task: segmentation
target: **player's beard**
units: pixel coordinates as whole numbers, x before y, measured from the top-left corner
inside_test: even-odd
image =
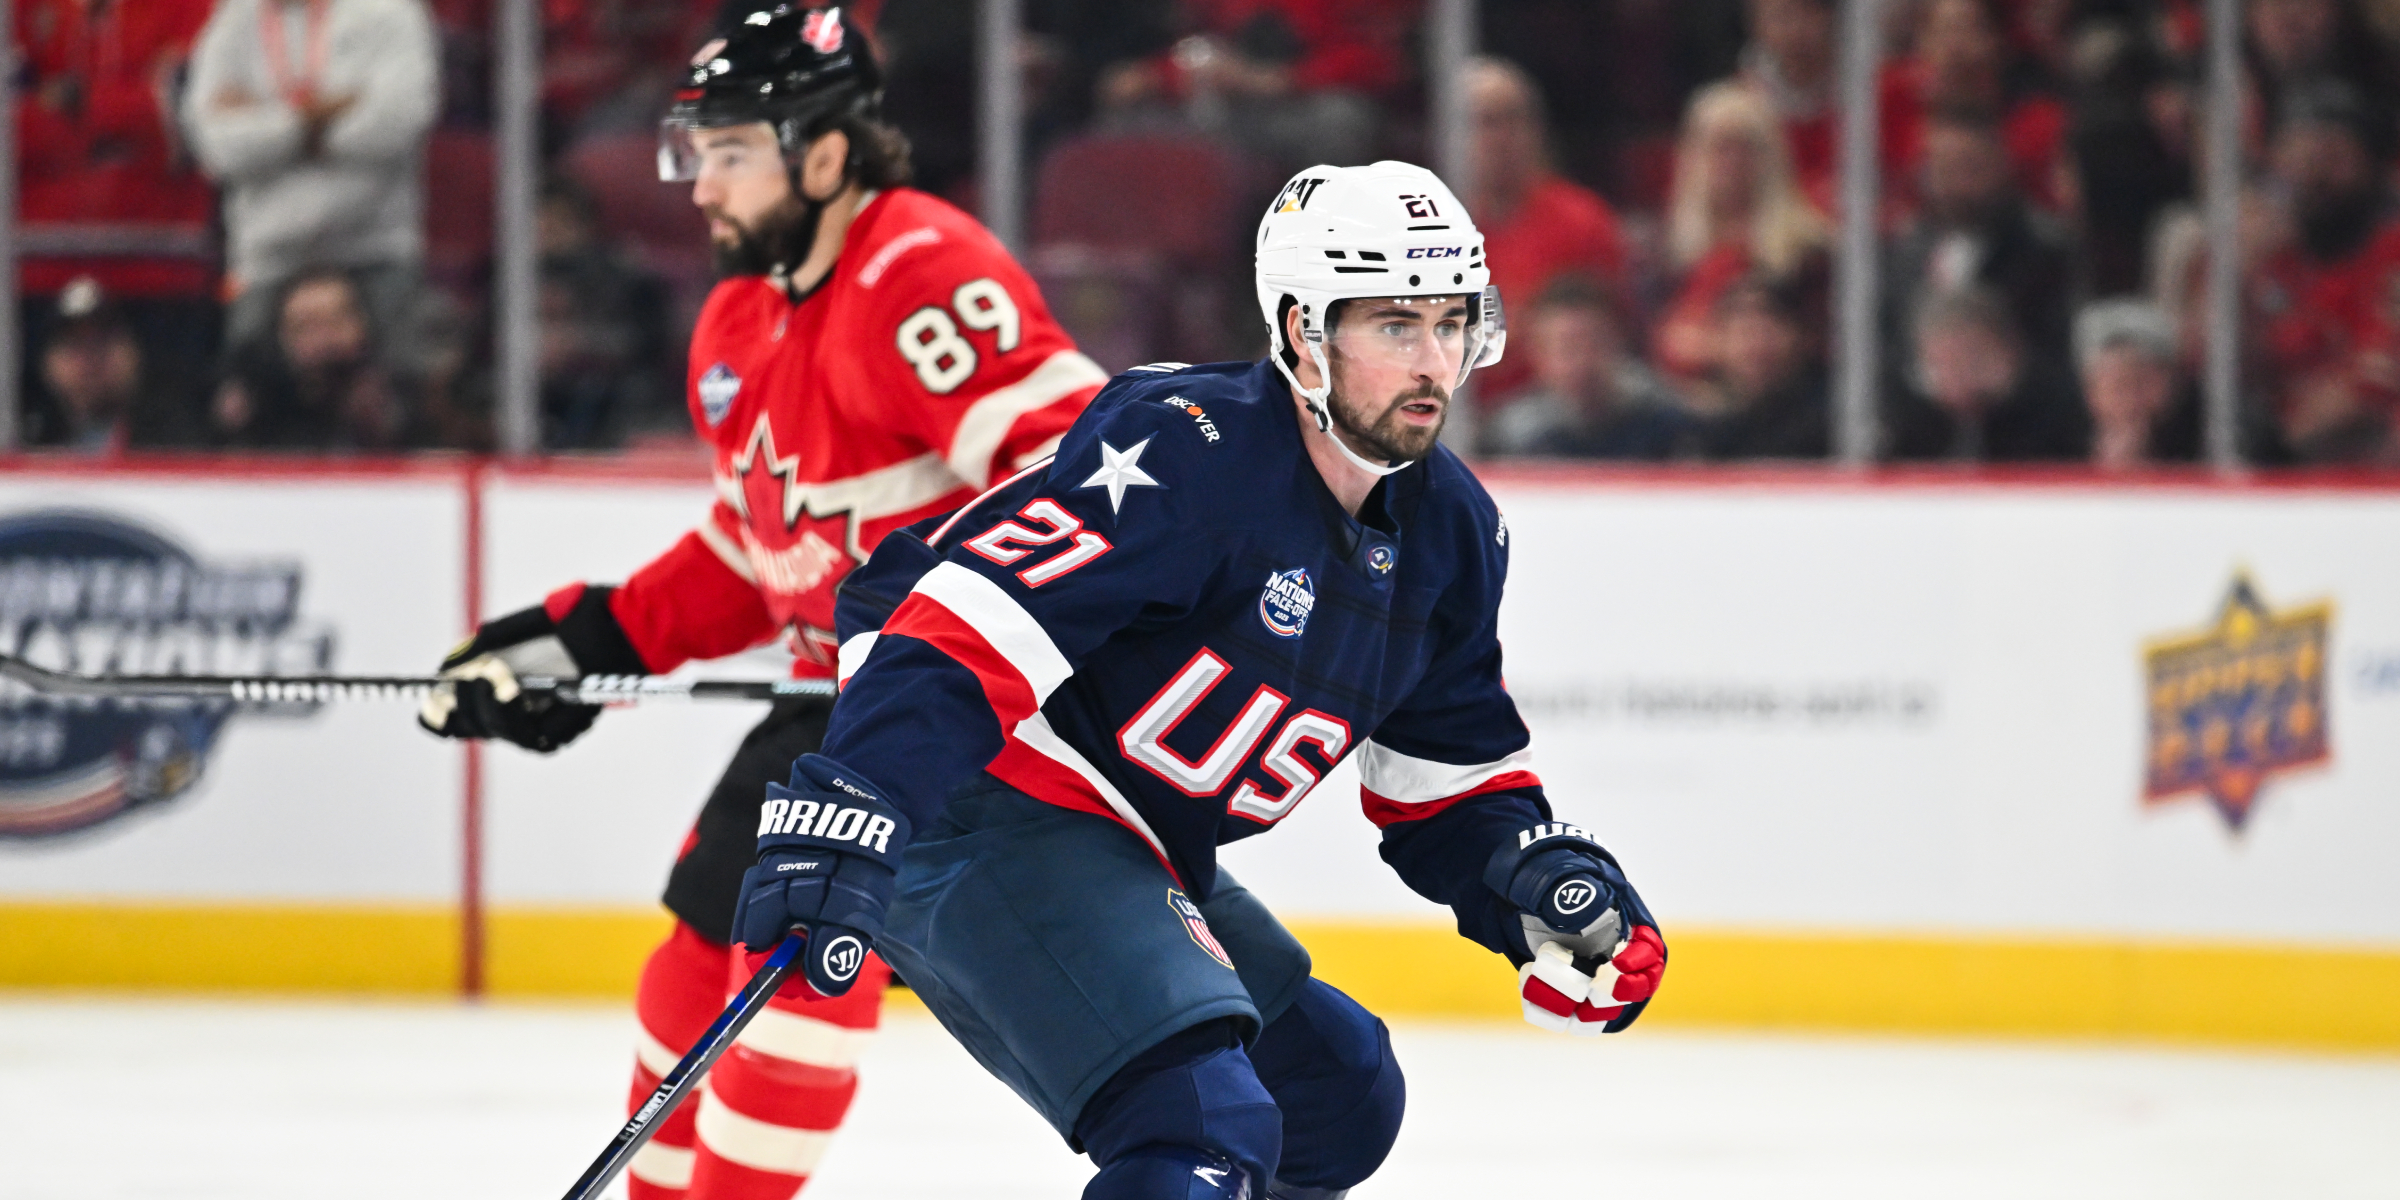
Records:
[[[732,242],[712,237],[713,263],[719,278],[749,275],[766,275],[796,266],[810,251],[825,203],[801,199],[796,187],[750,225],[743,222],[714,206],[703,211],[708,217],[723,222],[735,231]]]
[[[1338,433],[1347,434],[1355,449],[1368,458],[1395,464],[1416,462],[1431,454],[1450,413],[1450,392],[1430,383],[1397,395],[1371,413],[1366,404],[1353,401],[1338,390],[1329,395],[1327,404]],[[1425,400],[1440,401],[1440,418],[1431,426],[1419,428],[1402,423],[1399,412],[1404,405]]]

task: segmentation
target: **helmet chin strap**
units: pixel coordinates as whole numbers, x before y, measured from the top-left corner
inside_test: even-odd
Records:
[[[1303,401],[1318,429],[1353,466],[1378,477],[1392,475],[1412,465],[1413,460],[1384,465],[1373,463],[1353,451],[1334,429],[1329,403],[1331,373],[1321,346],[1312,342],[1307,345],[1307,350],[1318,369],[1324,385],[1313,389],[1303,386],[1280,352],[1271,355],[1276,366]]]

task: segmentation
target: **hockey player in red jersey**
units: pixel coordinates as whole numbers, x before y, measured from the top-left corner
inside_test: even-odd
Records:
[[[661,174],[693,181],[693,201],[707,213],[723,279],[707,299],[692,340],[688,401],[697,432],[714,446],[717,502],[696,529],[618,586],[571,583],[534,607],[488,622],[442,664],[457,682],[430,698],[420,720],[444,737],[495,737],[550,752],[589,728],[599,709],[530,698],[513,684],[519,674],[660,673],[782,637],[802,678],[834,675],[834,588],[889,530],[962,505],[993,482],[1046,455],[1106,379],[1057,326],[1028,277],[985,228],[938,198],[909,189],[906,141],[879,120],[880,70],[859,29],[839,11],[777,7],[748,14],[702,48],[662,130]],[[842,998],[828,999],[796,984],[760,1015],[712,1072],[698,1102],[677,1112],[629,1167],[632,1200],[783,1200],[801,1187],[852,1099],[858,1045],[875,1024],[888,969],[870,957]],[[753,860],[757,797],[823,740],[829,700],[782,701],[745,740],[706,803],[670,876],[663,900],[679,921],[643,970],[636,1001],[642,1031],[631,1095],[637,1104],[697,1038],[748,972],[730,941],[740,877]]]

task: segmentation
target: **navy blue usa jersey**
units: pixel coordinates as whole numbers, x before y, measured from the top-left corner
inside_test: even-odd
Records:
[[[1456,908],[1463,932],[1496,950],[1514,917],[1481,880],[1494,847],[1551,814],[1530,764],[1528,732],[1503,687],[1495,623],[1507,565],[1507,526],[1486,492],[1448,449],[1382,480],[1354,520],[1334,497],[1306,453],[1291,392],[1267,362],[1133,371],[1112,380],[1065,435],[1055,458],[1003,483],[951,517],[892,534],[846,584],[837,614],[844,685],[823,752],[874,781],[923,829],[954,790],[987,772],[1039,800],[1111,819],[1139,835],[1194,897],[1210,894],[1217,846],[1271,829],[1346,755],[1359,758],[1365,814],[1383,830],[1382,854],[1418,893]]]

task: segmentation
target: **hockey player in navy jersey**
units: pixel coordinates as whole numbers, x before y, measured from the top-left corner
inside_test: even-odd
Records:
[[[1256,279],[1273,342],[1262,363],[1144,367],[1112,381],[1066,434],[1058,452],[948,518],[892,534],[845,586],[838,615],[843,690],[821,753],[804,756],[761,808],[758,864],[745,880],[736,936],[755,949],[804,930],[806,986],[837,995],[875,947],[970,1051],[1100,1167],[1086,1200],[1336,1198],[1377,1169],[1397,1134],[1404,1088],[1381,1021],[1310,973],[1306,951],[1216,863],[1217,846],[1271,829],[1346,755],[1359,758],[1366,814],[1382,829],[1381,854],[1414,890],[1453,909],[1460,933],[1517,963],[1525,1015],[1546,1028],[1613,1033],[1634,1021],[1658,985],[1667,955],[1654,921],[1612,856],[1581,828],[1555,819],[1531,766],[1528,733],[1503,688],[1496,620],[1509,550],[1506,522],[1464,464],[1436,442],[1454,392],[1473,367],[1497,360],[1504,337],[1477,230],[1449,190],[1421,167],[1389,163],[1303,171],[1285,187],[1260,225]]]

